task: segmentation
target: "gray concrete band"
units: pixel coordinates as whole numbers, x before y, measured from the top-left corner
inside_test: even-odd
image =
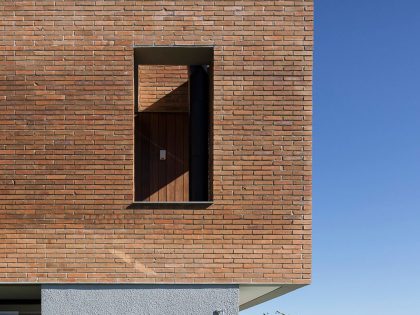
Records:
[[[73,284],[64,285],[60,284],[47,284],[41,286],[41,306],[43,315],[79,315],[83,314],[90,315],[132,314],[151,315],[237,315],[239,311],[239,285],[143,285],[87,284],[83,285]]]

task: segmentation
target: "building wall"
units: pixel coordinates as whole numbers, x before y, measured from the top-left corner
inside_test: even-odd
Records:
[[[311,275],[311,91],[313,0],[249,1],[104,1],[64,0],[27,1],[3,0],[0,7],[0,282],[17,282],[256,283],[309,283]],[[206,209],[133,209],[133,45],[214,45],[213,170],[213,205]]]
[[[42,285],[42,315],[54,315],[58,314],[65,315],[93,314],[97,315],[102,314],[145,314],[150,315],[173,314],[193,315],[202,314],[215,315],[219,311],[223,311],[222,315],[237,315],[239,311],[239,289],[237,285]]]
[[[140,65],[138,70],[139,84],[139,98],[138,111],[167,112],[189,112],[188,102],[188,67],[186,66]]]

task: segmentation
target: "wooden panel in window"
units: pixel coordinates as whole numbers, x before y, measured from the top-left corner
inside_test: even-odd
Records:
[[[136,119],[136,165],[135,176],[136,182],[135,187],[136,201],[163,202],[176,202],[189,201],[189,134],[188,136],[189,124],[188,113],[143,112],[140,112]],[[166,150],[166,159],[161,159],[161,150]]]

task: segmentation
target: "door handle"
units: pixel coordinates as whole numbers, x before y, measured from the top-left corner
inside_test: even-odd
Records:
[[[160,160],[166,160],[166,150],[160,150]]]

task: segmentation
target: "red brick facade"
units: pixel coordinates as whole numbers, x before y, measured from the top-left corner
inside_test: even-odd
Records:
[[[291,283],[308,284],[311,277],[311,112],[313,0],[254,1],[59,1],[27,1],[3,0],[0,6],[0,282],[88,282]],[[133,45],[214,45],[213,156],[213,205],[206,209],[132,209],[133,193],[133,122],[134,116]]]
[[[188,111],[188,83],[188,66],[177,66],[145,65],[140,65],[138,73],[139,77],[139,111],[156,111],[183,112]]]

